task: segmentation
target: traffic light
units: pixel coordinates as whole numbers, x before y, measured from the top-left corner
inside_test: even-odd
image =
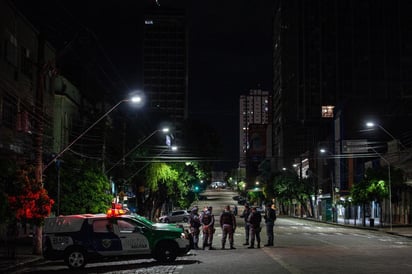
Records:
[[[199,186],[196,185],[194,188],[195,193],[196,192],[199,192],[200,189]]]

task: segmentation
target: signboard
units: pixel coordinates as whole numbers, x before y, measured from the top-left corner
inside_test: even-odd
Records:
[[[362,139],[358,140],[343,140],[342,143],[342,153],[367,153],[368,151],[368,143],[366,139]]]

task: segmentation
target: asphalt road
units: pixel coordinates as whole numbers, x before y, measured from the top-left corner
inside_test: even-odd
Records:
[[[234,273],[238,274],[247,273],[318,273],[412,273],[412,239],[389,234],[379,231],[334,225],[300,219],[278,216],[275,227],[275,247],[248,249],[242,245],[244,239],[243,221],[238,217],[238,228],[235,235],[235,250],[192,250],[187,256],[178,259],[174,264],[160,265],[153,260],[143,260],[121,261],[109,263],[88,264],[82,273],[179,273],[183,274],[220,273]],[[207,192],[208,199],[197,203],[200,208],[209,205],[213,206],[215,215],[218,216],[225,205],[236,203],[231,198],[236,194],[232,192],[221,191],[217,192]],[[47,262],[20,269],[19,273],[71,273],[63,263]],[[221,230],[217,227],[214,239],[214,246],[220,248]],[[265,230],[262,228],[262,243],[266,242]],[[244,208],[239,206],[239,214]]]

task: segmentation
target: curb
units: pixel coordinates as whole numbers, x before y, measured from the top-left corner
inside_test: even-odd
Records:
[[[328,222],[310,218],[303,218],[295,216],[285,216],[290,218],[301,219],[314,222],[323,223],[331,225],[339,226],[344,227],[358,229],[363,229],[367,230],[378,231],[390,234],[407,238],[412,238],[412,230],[412,226],[397,226],[399,227],[403,227],[410,228],[411,230],[408,234],[403,234],[399,232],[393,231],[388,231],[388,227],[376,227],[362,226],[358,226],[347,224],[338,223],[332,222]]]
[[[0,272],[4,273],[7,272],[14,270],[23,266],[25,266],[36,263],[43,260],[43,256],[27,255],[16,255],[16,258],[12,259],[13,258],[3,258],[5,257],[0,258]]]

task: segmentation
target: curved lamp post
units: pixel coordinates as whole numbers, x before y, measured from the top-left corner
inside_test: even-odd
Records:
[[[388,168],[388,177],[389,197],[389,203],[390,209],[389,207],[390,221],[390,229],[392,232],[392,210],[391,191],[391,181],[390,164],[388,160],[386,159],[379,153],[373,148],[370,148],[387,164]],[[369,128],[379,127],[382,130],[395,141],[404,149],[407,148],[397,139],[387,130],[382,126],[376,123],[368,121],[365,125]],[[398,147],[399,158],[400,160],[400,155],[399,146]]]
[[[105,172],[106,174],[115,167],[124,159],[139,147],[144,143],[150,138],[158,132],[162,131],[163,133],[167,133],[169,132],[169,128],[161,128],[163,129],[158,129],[154,131],[128,152],[120,159],[109,169]]]
[[[129,99],[124,99],[120,101],[111,108],[98,119],[76,138],[68,145],[53,158],[49,163],[44,166],[43,171],[43,172],[57,159],[65,152],[74,144],[80,139],[97,124],[104,118],[108,115],[121,104],[125,102],[141,103],[142,99],[140,96],[136,96]]]
[[[368,121],[370,122],[366,122],[366,127],[370,128],[374,128],[377,127],[381,129],[383,131],[395,141],[401,146],[405,149],[406,147],[397,139],[387,130],[382,126],[379,124],[372,122]]]
[[[377,155],[387,164],[388,168],[388,185],[389,203],[389,209],[390,227],[390,231],[392,231],[393,222],[392,221],[392,201],[391,196],[392,198],[391,191],[391,177],[390,164],[388,160],[387,160],[379,153],[372,147],[370,147],[374,152]]]
[[[120,101],[111,108],[105,113],[96,121],[91,125],[75,139],[68,145],[62,150],[48,163],[42,168],[42,173],[50,166],[53,162],[56,162],[58,181],[57,207],[57,215],[61,214],[60,213],[60,163],[61,163],[58,158],[64,153],[74,144],[81,138],[97,124],[110,113],[121,104],[124,102],[128,102],[129,101],[135,103],[139,103],[143,100],[140,96],[136,96],[129,99],[124,99]],[[41,173],[41,177],[44,177],[43,176]]]

